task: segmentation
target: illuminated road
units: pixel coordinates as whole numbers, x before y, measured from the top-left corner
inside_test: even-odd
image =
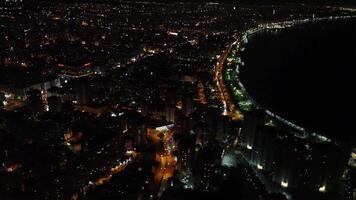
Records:
[[[157,154],[156,159],[159,163],[159,165],[155,171],[155,175],[154,179],[155,183],[159,183],[160,185],[159,192],[158,190],[157,196],[158,198],[161,197],[167,186],[167,182],[169,178],[173,177],[175,169],[175,158],[173,155],[169,154],[164,154],[166,155],[158,155]]]
[[[147,132],[150,140],[156,149],[156,153],[155,160],[159,165],[155,168],[154,175],[154,184],[159,187],[157,195],[157,199],[161,197],[167,186],[167,182],[169,178],[173,177],[175,169],[176,163],[176,159],[172,152],[175,147],[173,139],[173,130],[169,129],[165,131],[158,131],[152,130]]]
[[[225,62],[229,54],[234,46],[240,42],[245,42],[247,36],[255,33],[265,29],[282,29],[295,26],[295,25],[321,21],[326,20],[347,19],[352,18],[356,18],[356,16],[350,15],[352,16],[346,15],[348,16],[334,16],[314,18],[298,19],[294,20],[290,20],[279,22],[260,24],[256,27],[253,27],[241,33],[236,37],[240,39],[238,39],[233,43],[226,48],[219,57],[215,67],[215,78],[218,94],[223,105],[223,115],[230,116],[234,120],[243,120],[243,114],[239,111],[237,106],[235,105],[234,100],[229,93],[229,88],[225,85],[224,76],[224,70]],[[306,132],[304,128],[293,123],[275,114],[268,110],[265,110],[265,113],[290,127],[302,132]],[[330,141],[331,140],[323,135],[312,133],[312,135],[316,135],[322,140]],[[256,102],[249,98],[256,106]],[[299,137],[305,138],[305,134],[304,134]],[[238,86],[243,87],[243,84]]]
[[[242,120],[243,116],[237,109],[237,108],[234,103],[234,101],[230,95],[227,86],[225,85],[224,76],[224,64],[226,59],[234,44],[231,44],[228,48],[224,50],[218,59],[217,63],[215,67],[215,79],[220,99],[223,104],[223,113],[221,114],[229,116],[234,120],[239,121],[237,120]]]
[[[230,45],[222,52],[216,64],[215,69],[215,78],[218,94],[219,97],[223,105],[223,115],[229,116],[234,120],[239,120],[243,119],[243,116],[235,104],[233,99],[229,93],[229,90],[225,84],[224,77],[224,65],[227,58],[230,52],[237,42],[236,41]],[[241,32],[238,38],[242,39],[241,36],[249,35],[264,29],[281,29],[294,26],[298,24],[302,24],[313,21],[320,21],[325,20],[336,19],[355,18],[356,16],[331,16],[333,17],[308,18],[304,19],[290,20],[279,22],[275,22],[271,23],[261,24],[256,27],[251,28],[245,32]],[[288,121],[281,118],[280,121],[282,121],[288,125],[303,131],[302,128]],[[270,115],[275,115],[272,113],[266,113]]]
[[[133,64],[144,60],[151,57],[156,56],[160,54],[167,53],[167,52],[171,53],[175,51],[175,49],[189,43],[188,41],[184,42],[179,44],[173,45],[170,47],[165,47],[167,48],[162,47],[161,49],[145,53],[141,53],[135,56],[130,59],[125,63],[121,65],[122,64],[118,63],[111,68],[114,69],[115,69],[123,67],[127,65]]]
[[[116,166],[111,168],[107,173],[94,181],[90,181],[87,185],[82,188],[82,191],[83,195],[86,195],[87,191],[95,188],[98,186],[108,183],[111,179],[113,175],[124,171],[127,166],[131,163],[136,156],[136,153],[133,153],[131,157],[121,162],[117,165]],[[73,195],[77,195],[79,193],[77,193]]]

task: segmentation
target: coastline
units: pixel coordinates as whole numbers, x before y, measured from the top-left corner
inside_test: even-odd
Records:
[[[233,98],[235,104],[240,104],[237,107],[244,111],[249,111],[252,109],[262,110],[265,114],[273,119],[277,123],[281,123],[285,125],[293,130],[294,136],[304,139],[310,138],[311,137],[316,138],[322,142],[331,142],[332,140],[321,133],[316,133],[309,130],[287,119],[280,116],[269,109],[260,105],[249,93],[243,84],[240,80],[239,73],[239,68],[243,67],[244,63],[242,59],[240,54],[244,49],[244,45],[249,42],[247,38],[261,31],[271,29],[282,29],[291,28],[299,25],[303,25],[309,23],[315,23],[324,21],[349,19],[356,18],[356,16],[336,16],[307,19],[285,21],[279,22],[275,22],[264,24],[257,25],[256,27],[252,27],[238,33],[235,42],[232,43],[229,48],[229,52],[224,64],[224,81],[228,84],[229,92]],[[245,103],[246,107],[241,106],[241,101]]]

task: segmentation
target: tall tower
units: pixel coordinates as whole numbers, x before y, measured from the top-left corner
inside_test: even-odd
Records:
[[[4,108],[5,94],[1,92],[0,93],[0,109]]]

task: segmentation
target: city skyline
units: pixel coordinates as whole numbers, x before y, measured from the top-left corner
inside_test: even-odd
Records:
[[[98,199],[235,199],[258,200],[351,200],[356,198],[355,170],[356,166],[355,128],[345,109],[353,109],[353,97],[350,91],[344,92],[333,78],[349,85],[353,79],[349,69],[355,66],[355,33],[356,7],[347,5],[283,3],[263,5],[257,1],[251,4],[188,2],[159,3],[148,1],[101,1],[51,2],[8,0],[0,4],[0,122],[0,200],[32,199],[85,200]],[[325,88],[313,90],[306,95],[299,81],[307,82],[307,87],[317,83]],[[324,63],[315,73],[308,69],[307,63]],[[321,110],[314,105],[305,110],[305,103],[320,103]],[[276,84],[284,86],[276,95],[269,91],[277,90]],[[305,70],[304,72],[288,71],[286,67]],[[347,56],[333,59],[325,55]],[[306,65],[306,68],[292,65],[298,60],[298,65]],[[346,71],[345,76],[332,70]],[[317,99],[318,94],[325,94],[324,99]],[[277,82],[268,86],[262,81]],[[287,96],[296,93],[292,101]],[[335,53],[327,54],[317,48]],[[313,61],[325,58],[325,62]],[[332,112],[328,110],[336,109],[340,112]],[[295,108],[292,113],[287,107]]]

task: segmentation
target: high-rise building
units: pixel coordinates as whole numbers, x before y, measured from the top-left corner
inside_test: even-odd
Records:
[[[32,89],[26,93],[27,98],[26,99],[26,104],[28,109],[32,111],[30,112],[38,113],[44,111],[45,108],[41,93],[41,91],[34,89]]]
[[[183,114],[186,114],[184,115],[189,116],[193,111],[193,97],[190,95],[186,95],[188,96],[184,96],[183,99],[182,103],[183,107],[182,105]]]
[[[77,104],[82,105],[87,105],[89,102],[88,92],[89,84],[87,80],[82,79],[80,80],[75,80],[73,81],[75,94],[75,98],[77,102]]]
[[[47,100],[48,104],[48,108],[49,112],[61,112],[62,108],[62,105],[61,98],[57,96],[50,96],[52,97],[48,97]]]
[[[165,118],[167,122],[170,122],[175,123],[176,121],[176,108],[173,106],[168,106],[170,105],[166,106],[165,113]]]
[[[342,177],[346,168],[350,151],[348,147],[339,145],[327,140],[323,140],[317,136],[311,136],[307,138],[300,138],[290,133],[290,130],[285,130],[281,128],[266,126],[262,123],[261,115],[252,114],[246,116],[241,135],[242,146],[246,148],[244,154],[250,164],[260,170],[269,173],[268,179],[272,182],[279,184],[283,188],[306,188],[311,191],[323,193],[327,192],[336,194],[340,192],[342,185]]]
[[[6,97],[5,99],[5,94],[0,92],[0,109],[4,108],[4,104]]]
[[[262,112],[260,111],[253,111],[251,112],[246,114],[245,117],[241,133],[240,139],[243,144],[244,145],[249,149],[251,149],[252,148],[254,144],[256,131],[257,127],[261,124],[264,118],[264,116]]]

